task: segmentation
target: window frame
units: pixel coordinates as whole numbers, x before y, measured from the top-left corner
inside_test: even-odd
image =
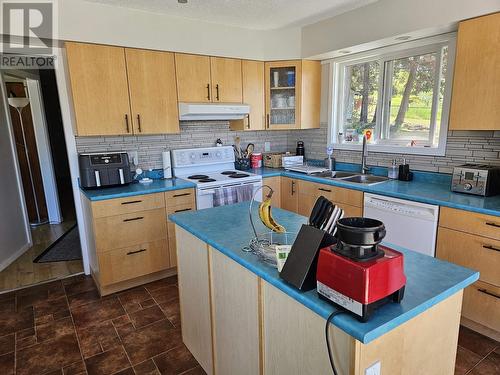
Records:
[[[446,84],[444,92],[438,141],[438,147],[431,147],[429,143],[423,146],[410,147],[401,145],[401,141],[392,143],[388,140],[378,143],[368,143],[368,150],[372,152],[444,156],[445,154],[449,112],[453,80],[453,71],[455,55],[456,33],[449,33],[412,41],[323,61],[322,63],[330,65],[328,112],[328,140],[336,149],[347,150],[361,150],[361,143],[338,143],[338,136],[340,125],[344,122],[343,106],[345,83],[345,67],[366,62],[378,61],[380,67],[379,82],[379,94],[377,100],[377,113],[376,134],[382,134],[382,121],[387,121],[389,96],[392,86],[392,75],[386,74],[386,62],[395,59],[418,55],[438,52],[438,68],[439,76],[435,81],[434,91],[439,89],[442,61],[442,47],[448,46],[448,64],[445,78]],[[431,111],[432,116],[436,115],[439,95],[434,95],[432,106],[437,108]],[[435,126],[434,118],[431,118],[431,126]],[[429,137],[431,141],[431,132]]]

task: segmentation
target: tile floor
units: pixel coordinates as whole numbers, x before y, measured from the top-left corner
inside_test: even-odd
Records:
[[[177,281],[176,277],[168,278],[123,292],[100,298],[92,278],[80,275],[66,279],[52,282],[0,295],[0,374],[34,375],[39,374],[118,374],[122,375],[145,374],[183,374],[188,375],[205,374],[197,362],[182,343],[180,328],[180,317]]]
[[[182,343],[180,327],[180,318],[177,279],[172,277],[109,296],[100,298],[91,278],[81,275],[0,295],[0,374],[36,375],[41,374],[117,374],[122,375],[145,374],[179,374],[192,375],[205,374],[197,362]],[[500,344],[461,326],[455,375],[500,375]]]

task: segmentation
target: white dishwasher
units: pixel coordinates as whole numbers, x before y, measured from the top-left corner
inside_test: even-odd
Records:
[[[365,193],[364,196],[364,216],[382,221],[386,228],[387,234],[383,241],[408,249],[428,255],[435,256],[435,250],[438,220],[439,210],[439,206],[415,202],[389,197]]]

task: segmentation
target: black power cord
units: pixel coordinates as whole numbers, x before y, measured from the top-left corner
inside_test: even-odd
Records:
[[[328,353],[330,362],[332,369],[334,375],[338,375],[337,371],[336,370],[332,353],[330,344],[329,335],[329,326],[331,322],[334,317],[340,314],[345,313],[345,311],[341,310],[336,310],[331,313],[326,322],[325,329],[325,335]]]

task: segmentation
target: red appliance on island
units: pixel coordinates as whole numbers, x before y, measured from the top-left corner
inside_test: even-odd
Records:
[[[391,301],[399,303],[403,298],[406,279],[404,273],[403,254],[380,244],[386,233],[383,223],[375,219],[356,217],[338,219],[337,226],[338,240],[336,244],[320,250],[316,275],[317,283],[317,291],[320,297],[329,301],[351,312],[361,321],[366,322],[375,309]]]

